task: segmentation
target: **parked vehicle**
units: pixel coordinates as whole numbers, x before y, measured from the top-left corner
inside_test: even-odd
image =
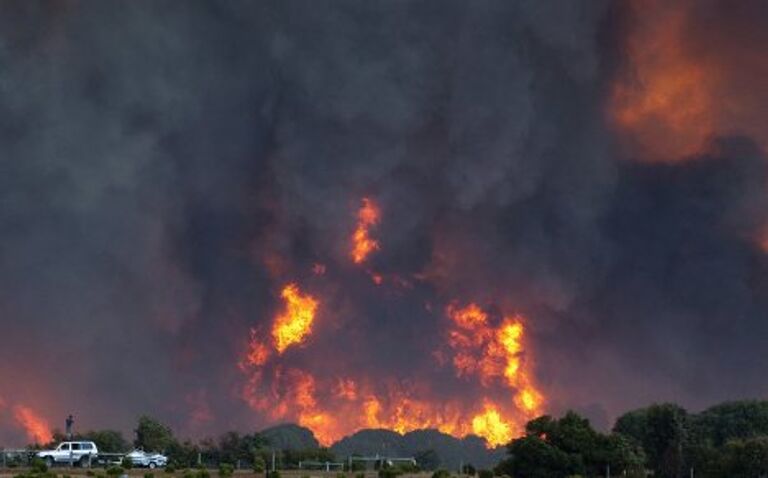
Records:
[[[54,450],[43,450],[36,453],[37,457],[43,459],[48,466],[50,467],[56,464],[65,463],[77,464],[83,467],[88,466],[91,460],[98,455],[98,451],[94,442],[88,441],[69,441],[60,443]]]
[[[146,467],[152,469],[159,467],[165,467],[168,462],[168,458],[164,455],[157,453],[148,453],[141,449],[137,449],[125,455],[125,458],[130,459],[133,465],[139,467]]]

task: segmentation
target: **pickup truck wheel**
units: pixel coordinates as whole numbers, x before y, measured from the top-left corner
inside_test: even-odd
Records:
[[[49,456],[45,458],[45,463],[48,468],[52,468],[54,464],[54,462],[53,458]]]
[[[86,455],[81,458],[79,462],[79,466],[82,468],[88,468],[89,466],[89,456]]]
[[[151,462],[148,465],[148,467],[151,469],[155,469],[157,465],[155,464],[157,463]]]

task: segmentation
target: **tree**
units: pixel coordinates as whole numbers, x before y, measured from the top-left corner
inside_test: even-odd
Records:
[[[136,447],[142,448],[146,451],[156,451],[158,452],[165,451],[172,447],[176,442],[171,429],[158,421],[146,415],[139,418],[138,425],[135,431],[136,435],[135,444]]]
[[[497,474],[504,474],[515,477],[519,476],[529,478],[549,478],[562,477],[583,473],[583,465],[577,456],[570,455],[547,443],[537,436],[528,435],[511,442],[508,449],[511,456],[497,465]]]
[[[82,440],[93,441],[96,445],[99,451],[105,453],[122,453],[129,450],[130,446],[128,442],[123,436],[121,432],[114,430],[97,430],[93,431],[89,431],[75,436],[75,440]]]
[[[567,412],[561,419],[554,419],[550,416],[543,416],[530,421],[526,426],[526,437],[514,440],[509,447],[510,457],[499,466],[497,472],[514,476],[536,477],[541,476],[561,477],[572,475],[598,476],[603,474],[609,465],[616,475],[641,470],[644,462],[644,454],[639,444],[626,437],[617,434],[607,435],[602,434],[593,429],[588,420],[573,412]]]
[[[734,440],[727,443],[724,447],[720,466],[718,471],[720,476],[724,478],[748,478],[757,477],[759,478],[768,477],[768,437],[763,436],[761,437],[751,438],[744,440]]]
[[[664,478],[678,478],[682,476],[685,463],[684,448],[687,436],[687,412],[681,407],[675,404],[654,404],[646,409],[632,411],[622,416],[618,419],[614,428],[615,432],[632,438],[642,445],[646,455],[649,467],[654,471],[655,475]]]

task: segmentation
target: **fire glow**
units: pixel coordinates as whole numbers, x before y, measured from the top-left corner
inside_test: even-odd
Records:
[[[427,312],[435,316],[444,329],[436,331],[440,339],[439,350],[431,351],[434,358],[432,369],[444,369],[457,382],[456,386],[471,389],[471,394],[438,397],[430,374],[414,372],[414,377],[370,375],[359,368],[310,370],[321,357],[312,355],[316,331],[323,332],[333,328],[336,312],[319,306],[327,302],[313,286],[311,292],[303,291],[293,282],[282,287],[283,306],[273,319],[271,339],[257,329],[253,330],[247,351],[240,365],[247,378],[241,395],[251,408],[270,421],[293,421],[311,429],[324,446],[363,428],[386,428],[400,433],[431,428],[458,437],[474,434],[484,438],[489,446],[501,446],[523,432],[525,422],[543,413],[544,397],[535,384],[526,337],[525,318],[520,315],[493,312],[473,302],[464,304],[452,299],[441,307],[428,307]],[[353,237],[353,262],[359,264],[379,245],[369,237],[368,228],[378,222],[378,207],[364,198]],[[302,358],[297,362],[286,360],[285,351],[300,344],[290,356]],[[331,281],[329,274],[313,275],[316,281]],[[339,342],[335,348],[343,353],[346,344]]]
[[[49,425],[47,421],[34,412],[31,408],[22,405],[18,405],[13,408],[14,418],[19,425],[23,427],[29,440],[34,443],[39,444],[47,444],[53,440],[53,436]]]
[[[358,222],[353,234],[351,256],[354,263],[359,264],[363,263],[371,253],[379,249],[379,243],[370,236],[370,229],[378,224],[380,215],[379,210],[375,203],[368,198],[363,198],[361,207],[358,213]]]

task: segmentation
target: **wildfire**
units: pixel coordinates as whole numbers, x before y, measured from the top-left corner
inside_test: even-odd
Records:
[[[447,308],[447,314],[458,328],[449,331],[449,343],[455,353],[453,363],[458,375],[466,377],[474,375],[479,376],[481,384],[487,387],[497,380],[503,380],[509,388],[515,390],[515,405],[530,417],[534,417],[541,412],[544,400],[540,392],[533,386],[531,372],[526,366],[523,345],[524,328],[522,316],[504,317],[499,326],[495,328],[489,324],[488,314],[476,304],[472,303],[462,308],[452,305]]]
[[[489,444],[495,446],[499,446],[508,443],[514,436],[516,431],[511,428],[508,420],[503,419],[498,410],[491,404],[486,404],[484,412],[475,416],[472,420],[472,430],[474,434],[484,437]]]
[[[354,263],[359,264],[364,262],[371,253],[379,249],[379,242],[370,237],[370,229],[378,224],[380,212],[378,208],[370,198],[363,198],[361,207],[358,212],[357,216],[358,222],[352,237],[352,245],[351,256]]]
[[[281,295],[285,303],[285,311],[276,318],[272,331],[276,350],[281,353],[291,346],[303,342],[310,333],[318,306],[318,301],[309,295],[302,295],[296,284],[289,284],[283,288]],[[257,351],[256,359],[260,359],[263,354]]]
[[[312,430],[323,445],[329,445],[343,436],[363,428],[385,428],[401,433],[430,427],[458,437],[473,434],[483,437],[491,447],[502,445],[523,431],[524,423],[541,412],[545,398],[534,385],[525,352],[523,318],[519,316],[496,318],[476,304],[471,303],[464,307],[449,305],[445,311],[455,327],[447,332],[448,345],[454,354],[452,363],[458,376],[467,379],[477,377],[484,392],[479,400],[456,398],[432,397],[428,389],[392,379],[374,380],[368,377],[339,377],[324,373],[317,376],[308,370],[294,367],[286,368],[280,363],[280,355],[270,354],[268,347],[253,333],[243,369],[252,375],[242,394],[251,407],[269,415],[274,420],[292,419]],[[298,290],[294,290],[288,296],[300,296]],[[500,401],[497,396],[506,394],[509,398]]]
[[[446,341],[438,350],[427,351],[426,356],[434,358],[437,367],[450,367],[458,386],[467,388],[470,393],[447,397],[434,390],[430,378],[415,370],[412,376],[395,377],[361,373],[356,366],[347,367],[342,363],[325,368],[313,356],[292,360],[282,355],[292,345],[304,343],[310,334],[320,302],[317,298],[302,292],[294,282],[282,288],[283,308],[272,323],[272,340],[267,340],[259,329],[252,330],[249,344],[240,363],[240,369],[249,376],[241,394],[249,406],[274,422],[291,420],[311,429],[320,443],[328,446],[344,436],[364,428],[384,428],[401,433],[430,428],[458,437],[475,434],[484,438],[489,446],[500,446],[523,432],[525,422],[540,414],[546,399],[535,385],[529,352],[526,347],[524,317],[516,315],[500,315],[475,303],[459,306],[457,302],[433,307],[430,302],[425,309],[431,314],[444,309],[449,327],[439,336]],[[370,229],[379,222],[379,210],[369,198],[363,198],[353,239],[352,259],[356,263],[362,262],[380,246],[370,235]],[[366,271],[375,285],[390,284],[403,291],[413,290],[413,284],[396,274],[381,275],[371,270]],[[325,275],[325,267],[317,263],[310,269],[316,281],[333,280]],[[318,340],[314,347],[328,347],[328,341]],[[310,347],[304,347],[300,353],[313,353]],[[341,352],[345,344],[336,341]]]
[[[13,415],[18,424],[24,428],[29,440],[38,444],[45,444],[51,442],[53,439],[52,433],[47,421],[38,415],[28,406],[18,405],[13,408]]]

